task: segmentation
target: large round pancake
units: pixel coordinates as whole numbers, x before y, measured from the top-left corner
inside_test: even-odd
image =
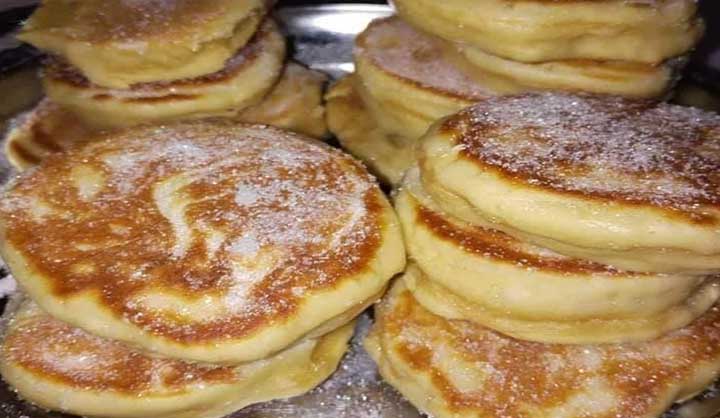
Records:
[[[254,34],[273,2],[265,0],[226,0],[216,1],[166,0],[133,1],[115,0],[94,0],[78,2],[74,0],[44,0],[27,22],[17,37],[42,49],[61,56],[75,66],[94,84],[115,88],[127,88],[133,84],[198,77],[221,70],[238,49],[244,46]]]
[[[274,22],[268,18],[250,42],[233,56],[220,71],[194,78],[162,82],[136,84],[127,89],[117,89],[101,87],[93,84],[74,68],[58,60],[50,60],[45,69],[43,82],[48,96],[54,101],[74,112],[86,123],[103,128],[134,125],[145,122],[162,121],[173,119],[235,114],[239,110],[259,103],[272,88],[281,75],[286,51],[285,41]]]
[[[475,225],[489,224],[511,235],[563,254],[609,264],[625,270],[701,274],[720,272],[720,144],[720,116],[696,109],[654,102],[634,101],[617,97],[558,94],[531,94],[520,96],[489,99],[438,123],[421,141],[419,153],[424,187],[444,210]]]
[[[433,122],[442,117],[453,113],[495,93],[501,87],[492,85],[490,79],[478,80],[476,69],[463,68],[452,47],[439,39],[418,31],[396,17],[374,20],[357,38],[354,53],[356,69],[356,86],[371,115],[381,129],[390,134],[414,140],[424,133]]]
[[[618,0],[583,0],[561,1],[531,0],[448,0],[440,2],[432,0],[392,0],[400,17],[419,28],[442,38],[476,47],[494,55],[521,62],[541,62],[554,60],[581,59],[636,61],[655,64],[689,51],[703,33],[703,23],[697,16],[697,3],[691,0],[630,1]]]
[[[21,397],[45,408],[86,416],[103,417],[218,418],[253,403],[298,395],[308,391],[328,377],[336,368],[346,350],[353,328],[352,323],[319,338],[304,340],[271,357],[238,366],[227,366],[193,363],[148,356],[121,343],[100,338],[68,325],[46,314],[30,301],[25,301],[10,324],[0,350],[0,370],[4,379],[16,389]]]
[[[673,59],[660,64],[652,64],[629,61],[607,61],[580,59],[526,63],[511,60],[490,54],[478,48],[468,47],[461,47],[461,51],[468,60],[483,73],[501,79],[506,79],[509,84],[518,85],[518,92],[544,90],[567,91],[582,91],[592,93],[618,95],[627,97],[646,98],[662,97],[667,94],[678,78],[686,60],[682,58]]]
[[[307,68],[295,62],[287,63],[280,79],[269,94],[257,105],[241,110],[236,117],[240,121],[250,123],[261,123],[283,128],[314,137],[321,138],[327,135],[328,131],[325,120],[325,109],[323,101],[323,91],[328,78],[325,74]]]
[[[393,186],[399,183],[405,171],[414,161],[414,149],[413,142],[405,139],[395,139],[381,131],[366,109],[364,104],[354,88],[354,74],[343,78],[333,85],[326,94],[327,112],[327,123],[331,132],[337,137],[342,147],[365,163],[371,172],[379,177],[382,182]]]
[[[622,417],[627,418],[657,418],[674,402],[689,398],[709,385],[718,375],[720,368],[720,310],[716,307],[687,327],[656,340],[640,343],[592,345],[556,345],[516,340],[467,321],[450,321],[432,314],[415,301],[400,280],[376,309],[376,325],[364,345],[378,364],[383,377],[421,410],[437,418],[481,417],[486,418],[514,417],[547,418],[583,417],[588,418]]]
[[[268,95],[259,104],[244,110],[230,118],[249,123],[267,124],[320,138],[326,134],[327,128],[324,118],[324,106],[322,100],[322,92],[326,77],[322,74],[308,69],[296,63],[288,63],[279,81]],[[14,168],[21,171],[34,166],[50,154],[68,149],[79,143],[90,142],[99,133],[97,128],[86,124],[71,112],[45,98],[29,111],[16,117],[5,134],[5,150],[8,160]]]
[[[447,317],[471,320],[520,339],[556,343],[599,343],[648,340],[685,326],[715,304],[720,296],[720,286],[710,277],[699,276],[625,272],[606,265],[564,256],[513,238],[497,230],[472,225],[445,214],[430,199],[419,184],[417,169],[410,169],[395,199],[395,207],[403,229],[408,255],[423,272],[405,272],[406,281],[418,300],[435,313]]]
[[[351,319],[379,296],[392,276],[404,268],[405,255],[397,218],[385,197],[358,161],[320,142],[266,126],[241,125],[227,120],[205,120],[135,128],[106,135],[106,139],[47,157],[36,169],[26,171],[9,187],[0,206],[1,252],[14,277],[41,307],[55,317],[100,336],[124,341],[170,357],[219,363],[236,363],[261,359],[308,335],[319,335]]]

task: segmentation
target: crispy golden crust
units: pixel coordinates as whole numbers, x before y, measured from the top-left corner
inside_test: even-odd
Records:
[[[368,344],[384,375],[419,407],[440,418],[462,416],[496,417],[511,416],[568,416],[646,418],[658,416],[674,402],[690,396],[713,381],[720,367],[720,309],[714,308],[686,328],[649,342],[630,344],[587,345],[583,346],[544,344],[515,340],[466,321],[450,321],[434,315],[423,308],[399,282],[376,310],[376,327]]]
[[[279,130],[217,120],[144,127],[111,134],[104,140],[46,158],[37,169],[22,176],[6,194],[1,214],[3,229],[3,251],[18,280],[24,283],[39,303],[55,314],[66,308],[65,301],[88,298],[119,321],[127,321],[134,335],[149,335],[180,346],[199,346],[247,339],[296,319],[304,323],[306,332],[348,309],[353,301],[337,302],[342,311],[324,312],[298,319],[299,311],[319,307],[307,306],[309,298],[347,288],[361,277],[369,281],[358,293],[358,306],[380,290],[393,272],[383,270],[401,268],[402,252],[395,247],[397,225],[389,225],[389,205],[362,166],[342,153],[315,142]],[[378,249],[392,242],[391,263],[376,267]],[[79,325],[94,328],[93,318],[79,318]],[[204,313],[198,317],[185,312],[196,308]],[[302,326],[291,331],[303,336]],[[115,338],[135,338],[124,335],[111,335]]]
[[[439,129],[462,148],[462,156],[487,170],[502,174],[507,179],[540,189],[610,202],[614,201],[651,206],[702,223],[718,224],[717,212],[720,208],[720,116],[699,110],[649,101],[636,101],[613,97],[554,94],[530,94],[489,100],[478,104],[444,121]]]

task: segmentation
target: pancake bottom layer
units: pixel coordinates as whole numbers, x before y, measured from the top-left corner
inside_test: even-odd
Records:
[[[330,131],[336,136],[343,147],[366,164],[372,173],[376,175],[385,183],[396,186],[400,181],[404,172],[411,164],[414,159],[413,146],[413,141],[405,139],[397,139],[382,132],[365,108],[363,102],[354,89],[353,76],[349,76],[337,82],[328,92],[326,96],[327,106],[327,121]]]
[[[472,225],[449,216],[436,206],[420,186],[417,169],[410,169],[395,197],[395,207],[403,229],[408,253],[420,269],[406,275],[417,298],[431,310],[446,317],[468,319],[518,338],[536,341],[562,343],[600,343],[647,340],[686,325],[709,309],[720,298],[720,287],[712,277],[690,275],[642,273],[623,271],[610,266],[565,256],[514,238],[498,230]]]
[[[76,69],[60,62],[52,62],[46,68],[43,80],[47,95],[54,101],[78,115],[87,124],[103,128],[130,126],[146,122],[172,120],[182,118],[197,118],[224,114],[229,115],[235,114],[237,110],[258,104],[271,89],[280,77],[286,52],[285,40],[274,22],[266,20],[251,41],[228,60],[224,68],[217,72],[194,78],[163,82],[136,84],[126,89],[115,89],[98,86],[91,83]]]
[[[697,2],[690,0],[628,2],[623,0],[583,1],[514,1],[510,3],[504,0],[395,0],[394,4],[400,17],[424,31],[449,40],[483,49],[495,55],[522,62],[540,62],[569,59],[588,59],[636,61],[655,64],[690,51],[704,32],[703,21],[697,17]]]
[[[322,92],[326,77],[320,73],[307,69],[296,63],[290,63],[286,67],[281,79],[261,103],[230,117],[242,122],[268,124],[316,137],[324,136],[327,132],[322,101]],[[71,112],[48,99],[44,99],[28,112],[15,118],[5,137],[5,151],[9,161],[15,168],[21,171],[36,165],[50,154],[65,150],[76,144],[91,141],[97,133],[97,128],[86,124]]]
[[[221,417],[250,404],[302,394],[319,384],[334,371],[345,352],[353,329],[353,324],[346,325],[322,337],[302,341],[272,357],[234,367],[190,363],[147,356],[120,343],[95,337],[52,318],[31,302],[25,301],[9,326],[0,355],[0,372],[22,397],[45,408],[91,417],[144,418],[212,418]]]
[[[539,63],[525,63],[514,61],[490,54],[478,48],[462,47],[462,53],[481,73],[505,80],[510,85],[515,85],[519,88],[515,93],[540,90],[582,91],[591,93],[616,95],[640,98],[652,98],[661,97],[669,91],[680,75],[685,59],[679,58],[657,65],[626,61],[573,60],[557,61],[550,61]]]
[[[484,417],[570,418],[579,416],[590,418],[622,417],[627,418],[654,418],[660,416],[672,403],[692,397],[716,379],[720,370],[720,309],[715,308],[685,328],[649,342],[629,344],[575,345],[545,344],[516,340],[467,321],[447,320],[428,311],[418,303],[400,280],[376,308],[376,323],[365,343],[366,348],[379,366],[382,376],[422,411],[439,418]]]

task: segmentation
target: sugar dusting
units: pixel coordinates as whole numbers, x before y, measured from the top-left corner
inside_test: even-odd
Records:
[[[365,55],[383,69],[432,89],[444,90],[469,100],[478,100],[488,97],[492,93],[474,81],[472,77],[457,66],[447,57],[448,47],[439,39],[418,31],[398,18],[391,18],[377,21],[370,25],[356,46],[355,53]]]
[[[193,338],[200,332],[213,332],[226,339],[249,331],[242,323],[266,324],[257,320],[287,311],[310,292],[328,287],[368,261],[363,249],[373,245],[380,231],[377,219],[369,211],[369,196],[378,192],[370,176],[348,157],[319,143],[300,139],[271,128],[251,128],[228,123],[220,129],[194,121],[176,126],[146,128],[115,141],[95,142],[71,158],[47,159],[48,168],[23,175],[0,209],[13,226],[43,229],[46,222],[53,222],[57,238],[28,243],[38,247],[39,261],[54,269],[60,259],[68,271],[53,274],[67,284],[75,284],[73,266],[84,265],[82,287],[102,287],[103,292],[113,293],[121,315],[147,332],[160,332],[180,338]],[[53,194],[50,190],[72,167],[74,159],[82,161],[83,166],[103,173],[104,184],[83,206],[84,220],[81,224],[63,214],[79,210],[73,193]],[[163,298],[144,298],[144,288],[150,292],[170,278],[179,290],[186,290],[199,300],[214,299],[215,314],[193,316],[193,324],[167,322],[176,309],[189,309],[189,305]],[[41,218],[31,216],[40,195],[53,197],[40,201],[51,210]],[[33,235],[17,231],[18,237]],[[158,300],[156,305],[140,302]]]
[[[513,175],[525,177],[530,184],[540,184],[558,189],[617,196],[630,200],[648,201],[662,205],[690,206],[698,204],[720,204],[720,116],[697,109],[667,104],[635,101],[617,98],[548,93],[489,99],[474,106],[448,122],[446,126],[456,125],[463,133],[459,139],[462,152]]]
[[[651,411],[664,407],[666,393],[682,393],[684,385],[695,386],[695,373],[709,373],[720,358],[720,308],[713,308],[704,316],[680,332],[674,332],[652,341],[637,343],[597,345],[593,346],[544,344],[517,340],[465,321],[446,321],[423,309],[405,290],[386,301],[381,309],[383,348],[392,350],[391,361],[401,360],[419,373],[430,374],[437,391],[428,395],[441,397],[458,408],[467,408],[475,414],[490,417],[521,416],[524,407],[537,411],[537,415],[560,416],[578,416],[578,412],[588,417],[621,416],[625,418],[644,417]],[[484,376],[468,388],[466,376],[474,373]]]

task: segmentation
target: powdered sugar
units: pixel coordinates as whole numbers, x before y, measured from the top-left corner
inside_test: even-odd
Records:
[[[453,63],[448,54],[452,53],[452,47],[445,44],[442,40],[416,30],[406,23],[396,17],[374,21],[359,39],[356,46],[355,54],[365,56],[371,60],[384,71],[388,71],[422,85],[428,88],[441,90],[461,97],[466,100],[478,100],[493,94],[487,89],[482,87],[474,81],[471,75]]]
[[[30,219],[21,223],[9,222],[10,235],[20,238],[43,232],[45,239],[28,244],[39,247],[37,263],[58,266],[59,259],[68,271],[57,271],[51,279],[75,287],[71,292],[94,287],[113,295],[118,314],[148,332],[161,332],[171,338],[191,338],[201,330],[225,337],[250,331],[245,324],[266,324],[257,320],[290,310],[308,293],[342,280],[369,261],[369,248],[375,246],[380,224],[368,207],[370,196],[379,193],[370,176],[352,159],[324,145],[265,127],[249,127],[228,123],[189,122],[166,127],[138,129],[104,142],[94,142],[71,155],[45,161],[44,169],[25,175],[8,194],[12,205],[1,213],[8,219]],[[102,173],[102,183],[90,201],[81,200],[73,187],[59,195],[50,192],[78,164],[88,171]],[[45,205],[53,209],[42,217],[32,216],[33,209]],[[74,280],[73,266],[83,266],[83,280]],[[65,213],[82,213],[83,223],[79,223]],[[13,231],[15,226],[37,228],[36,232]],[[213,313],[189,314],[212,306]],[[176,314],[185,318],[176,324],[169,320]],[[51,232],[43,226],[48,222],[55,223]]]
[[[720,138],[720,116],[700,110],[661,103],[641,102],[617,98],[548,93],[489,99],[474,106],[448,122],[446,126],[456,125],[463,132],[459,138],[463,152],[511,174],[526,177],[528,182],[573,191],[618,195],[629,200],[644,200],[662,204],[688,205],[720,202],[720,180],[716,174],[720,169],[720,154],[716,151]]]

